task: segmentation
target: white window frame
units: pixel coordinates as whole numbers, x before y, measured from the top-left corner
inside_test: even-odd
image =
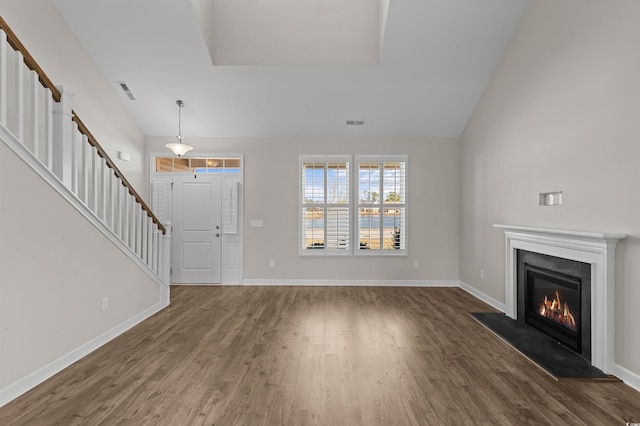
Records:
[[[408,155],[300,155],[298,164],[299,176],[298,183],[299,199],[298,208],[299,226],[298,239],[299,255],[305,256],[408,256]],[[325,210],[330,207],[345,206],[345,204],[336,205],[326,202],[327,192],[327,164],[333,162],[347,162],[349,178],[349,201],[348,205],[349,217],[348,248],[343,250],[334,248],[310,249],[303,244],[306,238],[305,222],[302,213],[309,204],[304,201],[304,181],[302,164],[308,162],[325,163],[324,184],[324,192],[325,202],[317,205]],[[383,182],[384,162],[400,162],[404,164],[403,202],[385,203],[382,198],[377,204],[366,205],[360,204],[359,189],[359,166],[360,162],[378,162],[381,166],[381,177],[378,192],[381,198],[384,193]],[[401,210],[401,221],[400,248],[394,249],[360,249],[360,207],[366,207],[379,208],[381,213],[381,241],[384,241],[384,209],[392,206]],[[327,242],[327,222],[324,226],[324,241]]]
[[[360,256],[408,256],[408,155],[356,155],[353,164],[353,183],[354,196],[352,197],[353,213],[354,222],[352,228],[357,245],[354,245],[355,255]],[[385,230],[384,225],[384,208],[396,208],[401,210],[400,248],[393,249],[383,248],[373,250],[360,248],[360,225],[359,227],[360,214],[359,209],[362,208],[375,208],[379,209],[381,213],[380,224],[380,236],[382,243],[384,240],[384,232],[390,232]],[[378,203],[360,203],[360,195],[359,165],[364,162],[379,163],[381,175],[377,192],[380,198]],[[399,162],[404,164],[404,178],[402,192],[404,196],[403,202],[386,203],[384,199],[384,189],[383,185],[384,179],[384,170],[383,165],[387,162]]]
[[[299,252],[300,256],[347,256],[352,255],[353,239],[352,221],[353,207],[352,209],[353,183],[352,173],[353,167],[353,155],[300,155],[298,164],[299,174],[298,184],[299,196],[298,210],[299,224],[298,242]],[[325,168],[324,178],[324,202],[317,204],[324,212],[325,221],[323,231],[323,247],[314,249],[308,248],[303,243],[306,239],[305,231],[306,233],[305,221],[303,217],[303,212],[308,206],[313,205],[305,202],[304,196],[305,190],[303,187],[304,183],[303,168],[303,163],[323,163]],[[328,201],[328,177],[327,168],[329,163],[340,163],[347,162],[348,184],[348,191],[347,195],[349,199],[349,203],[332,203]],[[346,207],[349,217],[347,224],[349,228],[347,235],[346,247],[342,249],[331,247],[326,244],[329,240],[328,231],[328,216],[327,211],[331,208],[343,208]]]

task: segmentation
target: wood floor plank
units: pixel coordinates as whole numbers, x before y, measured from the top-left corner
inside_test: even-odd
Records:
[[[467,313],[493,310],[459,288],[315,287],[181,287],[172,288],[172,305],[0,409],[1,425],[145,425],[555,425],[618,425],[640,421],[640,393],[621,383],[557,382],[470,317]]]

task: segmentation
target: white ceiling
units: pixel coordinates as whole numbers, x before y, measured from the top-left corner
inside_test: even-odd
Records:
[[[270,65],[274,66],[303,65],[309,66],[348,65],[378,65],[388,9],[389,0],[215,0],[191,0],[199,24],[214,65]]]
[[[362,136],[393,137],[455,137],[459,136],[507,46],[530,0],[390,0],[382,47],[376,44],[378,65],[332,65],[294,66],[272,65],[286,63],[344,63],[349,59],[341,53],[315,61],[304,48],[283,56],[277,48],[265,56],[259,44],[241,60],[234,56],[236,39],[242,34],[254,34],[243,38],[244,50],[255,35],[255,22],[261,17],[269,22],[268,4],[298,3],[302,0],[204,0],[220,5],[237,2],[247,8],[253,2],[261,3],[261,14],[247,13],[242,20],[237,8],[223,17],[225,31],[218,33],[217,25],[202,28],[191,0],[111,0],[107,1],[53,0],[55,4],[144,132],[154,136],[174,136],[177,130],[177,99],[183,99],[186,105],[182,112],[183,134],[187,137],[337,137]],[[292,20],[290,37],[310,45],[304,25],[296,25],[294,14],[286,14]],[[137,99],[132,102],[121,90],[117,81],[125,81]],[[231,38],[222,48],[214,43],[211,34]],[[310,3],[335,5],[348,0],[304,0]],[[346,120],[365,120],[364,126],[345,126]],[[260,63],[264,65],[216,65],[212,63]],[[225,60],[214,56],[225,51]],[[316,13],[323,13],[324,7],[315,7]],[[193,0],[197,10],[202,0]]]

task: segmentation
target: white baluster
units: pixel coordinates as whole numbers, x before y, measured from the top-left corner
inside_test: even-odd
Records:
[[[17,95],[17,127],[15,135],[18,140],[21,144],[24,144],[24,90],[23,57],[21,53],[16,51],[15,54],[16,60],[15,64],[16,68],[17,82],[16,81]]]
[[[79,133],[77,124],[75,122],[72,124],[71,141],[71,191],[80,199],[81,199],[79,187],[79,180],[80,182],[79,174],[80,170],[79,170],[81,162],[79,157],[81,152],[80,144],[82,139],[81,134]],[[52,157],[49,155],[49,159]]]
[[[144,261],[146,254],[146,228],[147,230],[146,223],[146,210],[141,209],[139,214],[139,218],[140,228],[138,229],[139,247],[139,254],[140,259]]]
[[[114,194],[115,199],[114,204],[114,231],[119,238],[122,239],[122,199],[121,195],[122,193],[121,189],[122,185],[119,177],[116,177],[115,181]]]
[[[88,137],[82,133],[81,142],[81,162],[80,166],[81,170],[80,175],[80,198],[83,203],[87,206],[89,206],[89,176],[90,172],[89,169],[91,162],[90,154],[91,154],[90,146],[88,142]]]
[[[41,148],[40,147],[39,120],[38,97],[40,84],[38,74],[34,71],[28,71],[28,75],[30,78],[30,90],[31,98],[29,101],[29,112],[31,120],[31,129],[33,141],[33,153],[36,158],[40,159]]]
[[[100,179],[101,183],[100,188],[100,212],[99,216],[106,225],[108,223],[107,218],[107,206],[109,186],[109,177],[108,173],[109,169],[106,163],[106,159],[101,157],[100,160]]]
[[[121,235],[120,237],[124,243],[128,246],[129,244],[129,199],[127,189],[124,185],[120,185],[120,213],[121,225],[120,229]]]
[[[44,165],[51,171],[53,171],[53,97],[50,88],[45,88],[44,109],[44,140],[45,158]],[[72,160],[74,160],[74,164],[72,164],[72,168],[75,167],[75,157],[72,150]]]
[[[129,246],[133,252],[136,252],[136,236],[137,226],[136,222],[137,212],[137,203],[134,196],[130,194],[129,196],[130,200],[130,209],[129,214],[130,226],[129,231],[130,229],[129,240]]]
[[[134,250],[137,256],[137,257],[141,257],[141,241],[142,229],[141,213],[142,209],[140,208],[140,204],[136,203],[134,213],[134,217],[136,225],[135,236],[136,245]]]
[[[141,219],[141,257],[142,261],[146,263],[148,252],[148,241],[147,237],[148,233],[148,220],[149,218],[143,209]]]
[[[158,232],[156,227],[154,227],[153,237],[153,241],[154,253],[152,265],[152,271],[156,273],[156,275],[158,270],[159,252],[159,241]]]
[[[146,235],[147,241],[146,245],[147,247],[147,255],[145,259],[145,263],[151,268],[151,262],[153,250],[153,233],[154,225],[153,220],[149,217],[147,217],[147,231]]]
[[[116,207],[117,199],[116,194],[118,181],[117,180],[114,169],[109,168],[108,173],[109,188],[108,209],[107,207],[108,224],[110,228],[113,232],[117,234],[116,229]]]
[[[155,251],[156,249],[154,243],[154,231],[155,227],[152,223],[149,229],[148,238],[149,243],[148,246],[148,254],[147,265],[150,270],[153,270],[153,260],[155,255]]]
[[[97,150],[94,146],[90,146],[90,162],[89,185],[89,206],[92,211],[97,215],[98,211],[98,184],[99,168]]]
[[[7,123],[7,50],[8,46],[6,34],[3,30],[0,30],[0,125],[6,127]]]

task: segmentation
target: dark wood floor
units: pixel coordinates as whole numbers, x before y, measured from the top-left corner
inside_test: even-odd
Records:
[[[113,425],[117,424],[182,425],[520,425],[623,425],[627,422],[640,422],[640,393],[621,383],[557,382],[471,318],[467,312],[492,310],[486,305],[459,289],[455,288],[280,287],[173,287],[171,306],[4,407],[0,409],[0,425]]]

